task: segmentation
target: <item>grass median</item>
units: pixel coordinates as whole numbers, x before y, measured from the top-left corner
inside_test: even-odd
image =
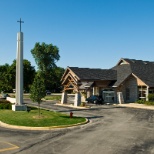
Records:
[[[41,114],[39,117],[38,113],[38,109],[33,108],[29,113],[25,111],[20,111],[4,110],[0,110],[0,121],[1,121],[8,124],[13,125],[21,126],[36,127],[45,127],[58,126],[62,126],[73,125],[79,123],[85,122],[87,120],[84,118],[80,117],[76,117],[70,118],[70,116],[66,114],[64,114],[57,112],[49,111],[45,110],[41,110]]]

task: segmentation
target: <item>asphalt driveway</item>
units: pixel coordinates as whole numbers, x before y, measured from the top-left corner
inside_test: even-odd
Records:
[[[55,106],[54,103],[49,102],[45,102],[45,107],[62,112],[68,113],[73,110],[74,115],[79,116],[87,117],[90,121],[88,124],[71,128],[51,130],[52,131],[31,131],[15,130],[11,130],[3,128],[0,128],[0,153],[9,154],[25,154],[29,153],[38,154],[76,154],[95,154],[93,153],[102,154],[154,154],[154,111],[150,110],[130,108],[120,107],[111,105],[107,106],[108,105],[97,106],[93,108],[86,110],[77,109],[73,109],[65,107]]]

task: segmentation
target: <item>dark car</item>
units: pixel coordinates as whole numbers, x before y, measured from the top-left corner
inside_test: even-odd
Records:
[[[51,95],[51,92],[48,90],[46,90],[46,95]]]
[[[103,104],[103,100],[101,96],[93,95],[91,96],[85,100],[89,103],[100,104]]]

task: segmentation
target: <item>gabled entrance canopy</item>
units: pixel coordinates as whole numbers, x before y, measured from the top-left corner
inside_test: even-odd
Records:
[[[61,80],[64,87],[64,91],[71,90],[74,92],[79,92],[79,90],[87,89],[91,87],[96,87],[107,86],[112,83],[116,81],[116,77],[117,75],[115,70],[109,69],[110,70],[104,69],[94,69],[84,68],[72,67],[68,67],[65,72]]]

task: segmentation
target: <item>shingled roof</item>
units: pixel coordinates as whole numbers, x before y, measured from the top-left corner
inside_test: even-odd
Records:
[[[114,81],[114,85],[112,86],[118,86],[123,82],[131,75],[133,74],[143,81],[144,83],[150,87],[154,87],[154,62],[138,60],[125,58],[122,58],[118,63],[117,65],[110,69],[103,69],[87,68],[69,67],[68,68],[73,71],[80,80],[89,80],[93,81],[100,80],[109,80]]]
[[[135,75],[140,79],[146,84],[150,87],[154,87],[154,62],[146,61],[131,59],[130,59],[125,58],[121,59],[121,61],[125,61],[127,63],[120,65],[120,61],[115,67],[111,68],[114,70],[117,70],[117,82],[113,85],[116,86],[117,86],[124,81],[127,77],[133,73]]]
[[[100,69],[86,68],[70,67],[69,67],[80,79],[81,80],[117,80],[117,71],[112,69]]]

